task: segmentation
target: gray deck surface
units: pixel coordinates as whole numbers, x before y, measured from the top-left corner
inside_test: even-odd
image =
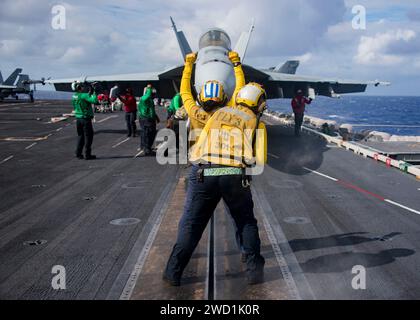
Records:
[[[397,142],[391,141],[381,142],[361,141],[357,143],[366,146],[379,151],[384,154],[390,155],[403,154],[420,154],[420,142]]]
[[[93,149],[98,158],[95,162],[74,159],[75,139],[75,125],[73,120],[51,124],[49,118],[72,110],[69,102],[40,101],[33,103],[0,103],[0,299],[101,299],[117,296],[126,275],[147,240],[154,217],[162,205],[159,201],[171,182],[179,180],[179,166],[161,166],[151,157],[134,159],[140,138],[134,138],[115,146],[126,139],[124,118],[121,112],[97,115]],[[290,290],[296,285],[297,292],[286,292],[277,299],[288,298],[296,294],[303,299],[420,299],[420,215],[382,200],[388,199],[415,211],[420,211],[420,182],[408,175],[341,149],[327,146],[325,141],[305,134],[299,139],[293,137],[291,129],[279,126],[268,118],[269,160],[263,175],[254,179],[253,188],[260,228],[265,232],[265,225],[269,224],[274,232],[271,241],[264,234],[263,251],[272,257],[275,253],[270,246],[274,240],[285,260],[291,280],[286,281]],[[64,265],[67,272],[67,290],[56,291],[51,288],[52,270],[53,265]],[[354,265],[364,265],[367,271],[367,290],[354,290],[351,285]],[[218,292],[220,298],[235,298],[235,276],[224,277],[218,269],[218,279],[229,278],[223,287],[229,291]],[[110,225],[111,220],[126,217],[139,218],[141,223],[129,226]],[[221,223],[218,235],[232,232],[223,216],[215,221]],[[219,243],[217,247],[235,251],[234,240],[226,236],[227,246]],[[24,246],[24,241],[47,240],[45,244],[37,246]],[[233,271],[241,268],[229,257],[226,263]],[[281,281],[281,274],[269,276],[267,281]],[[26,141],[5,141],[7,137],[26,138]],[[251,292],[242,298],[252,298],[259,293]],[[51,134],[47,139],[34,141]],[[320,175],[304,168],[317,171]]]

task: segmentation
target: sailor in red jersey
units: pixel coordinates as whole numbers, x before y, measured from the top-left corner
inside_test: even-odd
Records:
[[[306,104],[311,104],[312,100],[312,98],[308,98],[303,95],[303,91],[299,89],[300,90],[297,90],[296,96],[292,99],[291,103],[294,114],[295,120],[295,136],[299,137],[300,136],[301,128],[303,121],[305,109]]]

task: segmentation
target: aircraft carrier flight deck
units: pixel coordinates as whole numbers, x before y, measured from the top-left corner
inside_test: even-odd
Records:
[[[189,166],[159,165],[153,157],[136,157],[140,138],[126,138],[123,112],[96,114],[93,151],[99,158],[94,161],[77,160],[74,156],[76,138],[74,118],[52,123],[50,118],[72,112],[70,101],[52,101],[20,102],[7,102],[0,104],[0,258],[0,299],[270,299],[420,299],[420,182],[416,177],[345,150],[309,133],[295,139],[292,129],[282,125],[273,118],[264,117],[268,130],[268,162],[263,174],[253,179],[252,189],[262,244],[262,254],[266,259],[265,282],[254,286],[246,286],[244,267],[234,237],[234,227],[221,202],[186,271],[180,287],[170,287],[162,281],[162,271],[175,239],[178,222],[183,210]],[[66,266],[67,290],[54,290],[51,285],[55,265]],[[355,290],[352,285],[354,266],[365,266],[367,284],[365,290]]]

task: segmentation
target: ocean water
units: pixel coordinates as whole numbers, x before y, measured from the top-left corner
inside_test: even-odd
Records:
[[[48,100],[71,100],[71,98],[73,94],[72,92],[49,91],[45,90],[39,90],[34,92],[34,97],[35,99]]]
[[[307,115],[336,121],[340,124],[346,123],[356,125],[354,128],[357,132],[365,129],[380,131],[398,135],[413,135],[420,136],[420,97],[377,96],[349,95],[345,95],[340,99],[335,99],[324,97],[317,97],[307,108]],[[71,93],[39,90],[35,92],[35,99],[71,99]],[[290,103],[290,99],[277,99],[273,100],[269,100],[269,109],[287,113],[292,113]]]
[[[376,96],[351,96],[347,95],[339,99],[333,99],[325,97],[318,97],[306,108],[306,115],[312,116],[328,120],[332,120],[337,121],[340,125],[346,123],[355,125],[354,129],[357,131],[366,130],[372,130],[385,132],[397,135],[411,135],[420,136],[420,97]],[[289,99],[277,99],[275,100],[269,100],[269,109],[287,113],[292,113]]]

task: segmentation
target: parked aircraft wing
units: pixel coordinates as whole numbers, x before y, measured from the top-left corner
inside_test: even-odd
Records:
[[[64,91],[71,92],[71,85],[75,80],[82,83],[89,82],[89,83],[98,82],[101,84],[101,88],[109,91],[113,86],[118,85],[122,91],[126,88],[131,87],[136,96],[141,96],[143,93],[143,89],[150,83],[157,89],[157,93],[159,98],[171,99],[179,91],[180,81],[182,76],[183,66],[179,66],[162,72],[137,73],[129,74],[94,76],[86,76],[62,79],[58,79],[46,80],[45,82],[53,85],[57,91]]]
[[[29,91],[30,90],[30,86],[27,82],[29,81],[29,76],[25,74],[19,74],[19,77],[17,83],[17,87],[20,88],[24,88],[24,89]]]
[[[333,79],[313,77],[260,70],[255,69],[249,66],[244,66],[244,70],[247,81],[253,81],[258,82],[264,85],[269,99],[282,98],[293,98],[297,89],[301,89],[309,95],[309,89],[313,89],[317,95],[332,97],[339,97],[340,94],[344,94],[361,92],[365,92],[367,85],[390,85],[386,82],[374,81],[353,81]]]
[[[0,84],[0,89],[14,89],[17,87],[15,86],[11,86]]]

